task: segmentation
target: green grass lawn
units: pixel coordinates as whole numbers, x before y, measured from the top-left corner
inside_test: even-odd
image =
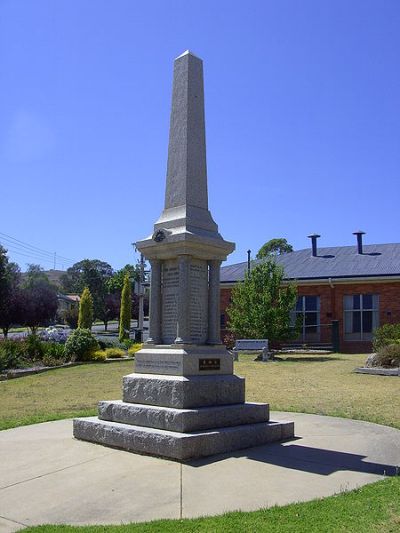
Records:
[[[366,355],[291,355],[283,356],[281,361],[263,363],[254,361],[254,356],[243,355],[235,365],[235,372],[246,378],[246,399],[250,401],[269,402],[272,410],[293,411],[338,416],[369,421],[400,428],[400,381],[397,377],[375,376],[352,373],[354,368],[364,363]],[[0,383],[0,430],[37,422],[77,416],[88,416],[96,413],[97,402],[101,399],[121,399],[122,376],[134,371],[133,362],[119,362],[111,365],[101,363],[56,370]]]
[[[375,376],[352,373],[354,368],[363,364],[367,356],[337,354],[324,356],[289,354],[278,361],[265,363],[254,361],[254,356],[244,354],[235,365],[235,373],[246,377],[246,400],[268,402],[273,410],[294,411],[346,417],[374,422],[400,428],[400,381],[398,377]],[[400,477],[396,477],[344,494],[322,500],[247,513],[232,513],[222,516],[191,520],[163,521],[127,526],[80,528],[91,532],[110,531],[207,531],[301,531],[313,532],[326,531],[400,531]],[[58,370],[0,383],[0,430],[35,422],[95,414],[98,399],[121,399],[121,377],[133,371],[133,362],[122,362],[114,364],[91,364]],[[45,531],[62,530],[67,531],[76,529],[68,526],[45,526],[39,529]]]

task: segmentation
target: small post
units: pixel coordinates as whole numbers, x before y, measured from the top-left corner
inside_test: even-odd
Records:
[[[331,325],[332,346],[334,351],[335,352],[339,352],[340,348],[339,326],[339,321],[337,320],[332,320]]]

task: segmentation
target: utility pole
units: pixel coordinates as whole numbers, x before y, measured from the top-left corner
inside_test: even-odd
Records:
[[[247,252],[247,266],[248,272],[250,275],[251,265],[251,251],[250,248]]]

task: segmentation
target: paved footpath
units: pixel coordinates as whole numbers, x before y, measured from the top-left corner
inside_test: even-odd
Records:
[[[272,413],[272,420],[294,420],[297,438],[286,443],[267,445],[195,461],[182,465],[173,461],[138,455],[72,439],[72,420],[58,421],[28,426],[0,432],[0,533],[16,531],[26,526],[46,523],[69,524],[116,524],[165,518],[194,517],[217,514],[234,510],[251,510],[327,496],[379,480],[385,475],[393,475],[400,464],[400,430],[363,422],[322,416],[288,413]]]

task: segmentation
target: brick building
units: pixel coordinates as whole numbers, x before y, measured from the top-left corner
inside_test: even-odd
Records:
[[[277,263],[283,266],[286,279],[295,281],[298,288],[298,301],[292,316],[301,315],[301,334],[297,342],[310,345],[332,344],[332,321],[338,320],[340,351],[347,353],[361,353],[371,351],[373,332],[375,328],[386,323],[400,323],[400,244],[387,244],[363,245],[362,238],[363,232],[355,232],[358,244],[351,246],[317,248],[318,235],[311,235],[312,249],[305,249],[281,255],[276,257]],[[221,269],[221,330],[222,336],[226,331],[226,309],[229,305],[231,289],[239,281],[243,279],[248,266],[246,262],[234,265],[226,266]]]

